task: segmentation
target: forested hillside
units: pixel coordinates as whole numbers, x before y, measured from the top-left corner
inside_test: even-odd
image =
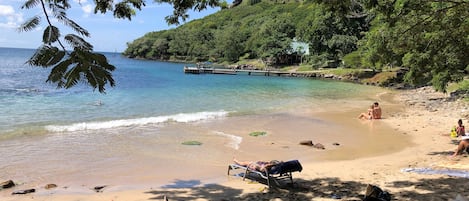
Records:
[[[419,0],[320,0],[298,1],[245,0],[240,5],[225,9],[199,20],[192,21],[174,29],[148,33],[144,36],[130,43],[124,54],[129,57],[164,60],[207,61],[232,63],[248,59],[259,59],[271,65],[298,63],[308,64],[311,68],[341,66],[345,67],[382,69],[395,66],[407,69],[404,81],[415,86],[432,84],[436,89],[445,91],[448,83],[462,80],[469,70],[469,0],[441,0],[437,1]],[[292,49],[292,41],[307,43],[309,51],[298,48]]]
[[[191,61],[203,61],[208,60],[218,62],[235,62],[240,59],[253,58],[275,58],[281,55],[294,53],[290,46],[294,38],[299,41],[307,41],[310,45],[310,54],[319,56],[329,60],[336,60],[356,49],[356,42],[362,37],[361,33],[368,30],[368,23],[366,16],[362,16],[355,18],[350,18],[321,4],[310,2],[289,2],[281,3],[269,1],[256,2],[252,1],[245,2],[233,8],[223,10],[200,20],[195,20],[175,29],[149,33],[129,44],[125,54],[131,57],[140,57],[150,59],[173,59]],[[313,60],[318,58],[308,58]]]

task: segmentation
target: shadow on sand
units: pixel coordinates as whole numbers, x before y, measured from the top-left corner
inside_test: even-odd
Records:
[[[282,187],[272,188],[267,191],[255,193],[242,194],[242,189],[237,189],[217,184],[201,185],[200,181],[195,180],[185,181],[179,180],[160,189],[146,192],[155,195],[149,200],[162,200],[165,195],[169,201],[180,200],[215,200],[224,201],[247,200],[303,200],[311,200],[320,199],[358,201],[363,199],[367,183],[363,183],[354,181],[343,181],[337,178],[329,177],[331,178],[319,178],[312,180],[295,179],[295,184]],[[385,186],[379,186],[384,190],[389,191],[392,195],[392,200],[407,201],[454,201],[456,197],[461,196],[467,199],[469,196],[468,186],[469,188],[469,180],[465,178],[452,177],[442,176],[442,178],[434,179],[422,179],[416,182],[404,181],[397,181],[389,183]],[[386,188],[401,189],[398,191],[390,191]]]

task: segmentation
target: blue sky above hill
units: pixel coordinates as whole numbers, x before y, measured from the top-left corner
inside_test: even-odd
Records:
[[[90,38],[85,39],[93,45],[95,51],[117,52],[121,52],[125,50],[127,42],[131,42],[149,32],[175,28],[176,26],[169,26],[163,18],[172,13],[172,7],[168,4],[158,4],[151,1],[146,2],[147,6],[140,11],[138,11],[131,21],[124,19],[117,19],[113,17],[112,13],[102,14],[94,14],[94,1],[90,0],[71,0],[72,7],[68,11],[67,16],[71,19],[90,32]],[[0,47],[35,48],[39,47],[41,43],[43,31],[46,25],[43,17],[41,25],[37,29],[27,32],[18,32],[17,28],[32,16],[37,15],[43,16],[39,7],[30,10],[24,9],[20,9],[25,0],[0,0]],[[201,12],[190,11],[188,21],[201,18],[207,15],[217,12],[221,8],[209,8]],[[62,27],[60,23],[55,23],[61,30],[61,34],[76,33],[67,28]]]

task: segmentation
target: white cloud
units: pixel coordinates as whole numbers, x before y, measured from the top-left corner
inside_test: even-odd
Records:
[[[24,21],[22,13],[16,13],[13,7],[9,5],[0,5],[0,28],[16,28]]]
[[[75,3],[82,4],[86,4],[87,2],[87,0],[74,0]]]
[[[85,17],[88,17],[92,12],[94,8],[93,7],[91,4],[85,4],[87,5],[83,5],[82,8],[82,9],[84,13]]]
[[[14,14],[14,10],[12,6],[6,5],[0,5],[0,16],[6,16]]]

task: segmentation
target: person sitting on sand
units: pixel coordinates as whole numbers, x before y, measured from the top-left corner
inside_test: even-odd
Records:
[[[357,117],[360,119],[369,119],[369,120],[373,119],[373,117],[374,105],[372,105],[371,104],[370,109],[368,109],[367,113],[362,113]]]
[[[465,136],[466,135],[465,132],[465,128],[463,124],[462,119],[459,119],[458,121],[458,125],[456,129],[456,131],[457,137],[461,136]]]
[[[375,102],[373,105],[373,110],[372,115],[373,117],[371,118],[376,119],[381,119],[382,112],[378,102]]]
[[[255,170],[263,172],[267,171],[272,167],[280,163],[281,162],[276,160],[268,161],[255,161],[257,162],[251,161],[238,161],[237,159],[233,159],[234,163],[242,166],[247,167],[252,170]]]
[[[468,137],[464,137],[459,143],[457,148],[453,155],[452,155],[453,157],[459,155],[461,155],[465,150],[467,153],[469,146],[469,139]]]

